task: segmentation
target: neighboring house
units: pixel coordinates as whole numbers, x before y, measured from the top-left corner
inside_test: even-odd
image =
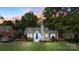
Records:
[[[72,39],[76,36],[75,35],[72,31],[67,31],[63,33],[63,35],[64,39]]]
[[[41,37],[42,39],[41,28],[39,27],[27,27],[24,32],[24,35],[28,37],[26,38],[34,38],[32,39],[36,38],[39,38],[37,36],[40,36],[39,37],[40,40],[42,40]],[[49,40],[53,37],[57,39],[58,39],[58,32],[54,30],[49,30],[48,28],[44,28],[44,36],[45,40]],[[35,35],[36,35],[36,36],[35,36]]]
[[[0,26],[0,35],[1,36],[0,39],[4,40],[4,39],[1,39],[5,37],[5,41],[8,40],[8,38],[12,38],[13,37],[14,30],[13,30],[12,26]],[[6,39],[7,38],[7,39]]]

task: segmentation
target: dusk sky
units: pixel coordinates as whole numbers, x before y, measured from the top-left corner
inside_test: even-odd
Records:
[[[20,16],[24,15],[24,13],[28,12],[30,10],[34,12],[35,13],[43,12],[41,11],[45,8],[41,7],[0,7],[0,15],[4,16],[2,17],[11,18],[16,16]]]

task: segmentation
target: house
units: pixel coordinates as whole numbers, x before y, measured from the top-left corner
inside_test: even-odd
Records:
[[[46,41],[50,40],[53,37],[57,39],[58,39],[58,32],[54,30],[49,30],[48,28],[45,27],[44,29],[44,32],[42,32],[40,27],[27,27],[24,32],[24,35],[27,36],[27,38],[32,38],[34,40],[35,38],[36,40],[43,40],[42,37],[44,37],[44,40],[46,40]],[[44,33],[42,34],[42,33]],[[44,36],[43,36],[44,35]]]
[[[71,39],[75,38],[75,33],[74,33],[71,31],[67,31],[63,33],[64,40],[65,39]]]
[[[1,41],[6,41],[7,40],[8,42],[8,38],[12,38],[13,36],[14,31],[12,27],[13,26],[0,26],[0,37]]]

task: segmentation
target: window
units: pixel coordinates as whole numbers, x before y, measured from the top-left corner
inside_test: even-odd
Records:
[[[33,36],[30,32],[30,38],[33,38]]]
[[[46,32],[45,37],[48,38],[49,36],[48,32],[47,34]]]
[[[50,34],[50,38],[55,37],[55,34]]]
[[[29,39],[30,36],[28,32],[27,36]]]
[[[28,33],[27,36],[28,38],[32,38],[34,36],[30,33]]]

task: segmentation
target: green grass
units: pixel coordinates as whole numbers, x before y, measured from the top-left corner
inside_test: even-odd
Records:
[[[75,44],[70,43],[66,42],[41,42],[37,43],[33,42],[19,41],[15,41],[15,42],[4,43],[0,43],[0,51],[74,51],[75,49],[75,51],[79,50],[79,48],[74,46]],[[71,45],[72,45],[72,46],[71,47]]]

